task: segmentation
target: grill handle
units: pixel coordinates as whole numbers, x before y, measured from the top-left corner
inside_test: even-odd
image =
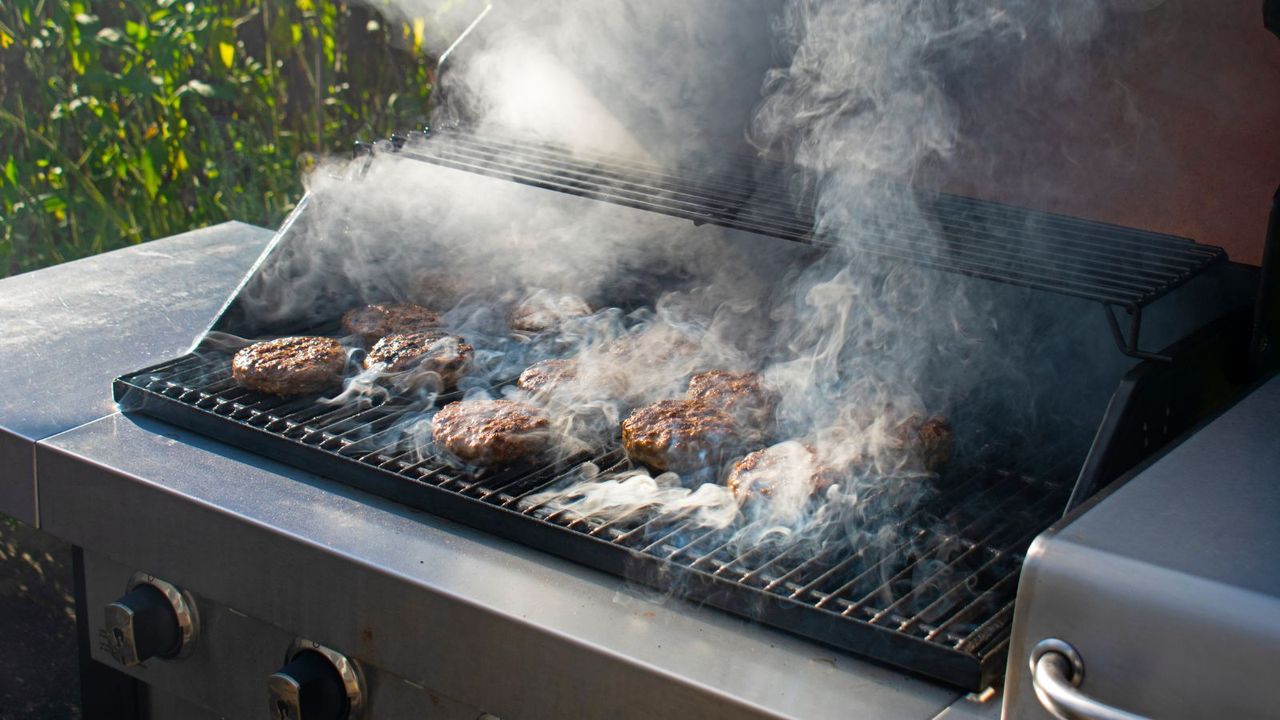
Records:
[[[1084,667],[1082,657],[1069,643],[1055,638],[1041,640],[1033,649],[1030,658],[1032,682],[1037,697],[1044,708],[1058,720],[1147,720],[1142,716],[1127,712],[1105,704],[1087,696],[1078,689],[1084,679]]]

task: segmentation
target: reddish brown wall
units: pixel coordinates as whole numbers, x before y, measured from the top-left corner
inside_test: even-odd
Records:
[[[1192,237],[1203,242],[1224,246],[1235,260],[1258,264],[1271,196],[1280,182],[1280,40],[1262,27],[1260,0],[1169,0],[1151,11],[1121,16],[1119,29],[1108,34],[1111,68],[1085,97],[1055,100],[1042,111],[1059,120],[1050,142],[1039,136],[1035,144],[1053,145],[1053,151],[1000,146],[979,173],[955,167],[947,186],[956,191]],[[1027,126],[1045,114],[1028,112]],[[1035,130],[1024,127],[1021,134],[1029,138]],[[971,177],[994,178],[975,183]]]

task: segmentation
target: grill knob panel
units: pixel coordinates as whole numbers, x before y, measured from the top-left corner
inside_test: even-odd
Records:
[[[357,665],[342,654],[308,640],[300,639],[294,643],[286,657],[286,665],[268,678],[269,716],[272,720],[353,720],[360,716],[364,702],[363,679]]]
[[[190,596],[169,583],[145,574],[137,574],[130,581],[125,595],[105,607],[105,627],[109,649],[113,657],[125,667],[138,666],[152,658],[177,659],[188,656],[194,648],[198,627],[194,603]]]

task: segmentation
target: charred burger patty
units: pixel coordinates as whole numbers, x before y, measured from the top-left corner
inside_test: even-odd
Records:
[[[540,291],[527,298],[511,310],[509,321],[510,326],[516,330],[531,333],[540,333],[555,329],[562,323],[570,319],[587,316],[592,313],[592,309],[588,303],[580,297],[572,294],[558,294],[547,291]]]
[[[347,357],[346,349],[335,339],[324,337],[290,337],[255,343],[238,351],[232,359],[232,377],[240,386],[260,392],[284,396],[316,393],[338,385],[344,373]]]
[[[657,471],[687,472],[716,465],[738,443],[738,428],[729,415],[703,402],[694,400],[663,400],[636,410],[622,424],[622,444],[629,457]]]
[[[350,310],[342,316],[342,328],[347,335],[357,335],[367,344],[375,343],[382,338],[393,334],[419,332],[439,326],[442,320],[439,313],[421,306],[412,304],[372,304]]]
[[[824,491],[834,483],[833,473],[821,464],[812,448],[798,442],[791,441],[750,453],[736,462],[726,482],[726,486],[740,503],[755,499],[785,494],[797,497],[805,497]]]
[[[762,386],[760,376],[753,372],[735,372],[723,370],[713,370],[695,375],[689,381],[687,397],[692,400],[699,400],[722,410],[743,425],[761,431],[770,423],[776,406],[776,397]]]
[[[951,459],[954,448],[954,437],[952,429],[947,420],[940,416],[911,416],[892,429],[893,448],[903,453],[912,465],[920,467],[929,472],[939,472]]]
[[[445,387],[453,387],[469,369],[474,349],[460,337],[437,332],[415,332],[389,335],[379,340],[369,352],[365,360],[366,369],[381,364],[386,372],[398,373],[411,371],[436,373]]]
[[[466,462],[494,466],[533,460],[550,446],[549,420],[543,412],[534,406],[512,400],[474,400],[453,402],[441,409],[433,419],[432,435],[436,445]]]
[[[530,366],[523,371],[517,381],[517,387],[529,393],[551,392],[560,387],[577,379],[578,373],[578,366],[576,361],[568,359],[550,359],[540,361]]]

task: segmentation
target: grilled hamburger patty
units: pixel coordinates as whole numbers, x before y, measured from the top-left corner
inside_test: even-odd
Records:
[[[743,426],[756,430],[763,430],[771,421],[777,402],[776,397],[762,386],[760,376],[753,372],[735,372],[723,370],[713,370],[695,375],[690,379],[687,395],[689,399],[702,401],[727,413]]]
[[[736,463],[727,478],[726,485],[740,503],[756,498],[782,496],[805,498],[815,493],[822,492],[834,483],[833,473],[820,463],[812,447],[793,441],[789,441],[747,454]]]
[[[913,415],[900,423],[891,430],[893,448],[903,453],[912,464],[922,468],[929,472],[938,472],[950,461],[954,448],[954,436],[948,421],[940,416],[932,416],[928,417]]]
[[[513,329],[531,333],[545,332],[554,329],[567,320],[590,315],[593,310],[585,300],[578,296],[570,294],[562,294],[543,290],[534,293],[513,308],[509,317],[509,324]]]
[[[333,338],[305,336],[283,338],[255,343],[238,351],[232,359],[232,377],[238,385],[260,392],[284,396],[316,393],[338,385],[344,373],[347,359],[346,349]]]
[[[342,328],[347,335],[358,335],[367,344],[375,343],[382,338],[391,334],[419,332],[440,326],[441,318],[439,313],[421,306],[412,304],[372,304],[347,311],[342,317]]]
[[[578,365],[576,361],[569,359],[551,359],[539,361],[530,366],[523,371],[517,381],[516,386],[530,393],[547,393],[574,381],[578,378]]]
[[[414,332],[388,335],[377,342],[369,352],[364,362],[367,369],[379,364],[388,372],[398,373],[411,371],[436,373],[445,387],[453,387],[469,369],[474,349],[460,337],[438,332]]]
[[[687,400],[663,400],[638,409],[622,422],[622,443],[628,457],[658,471],[688,472],[717,465],[738,444],[738,428],[729,415],[703,402]]]
[[[433,419],[432,434],[435,444],[466,462],[493,466],[533,460],[550,446],[549,420],[541,410],[528,404],[509,400],[473,400],[453,402],[441,409]]]

